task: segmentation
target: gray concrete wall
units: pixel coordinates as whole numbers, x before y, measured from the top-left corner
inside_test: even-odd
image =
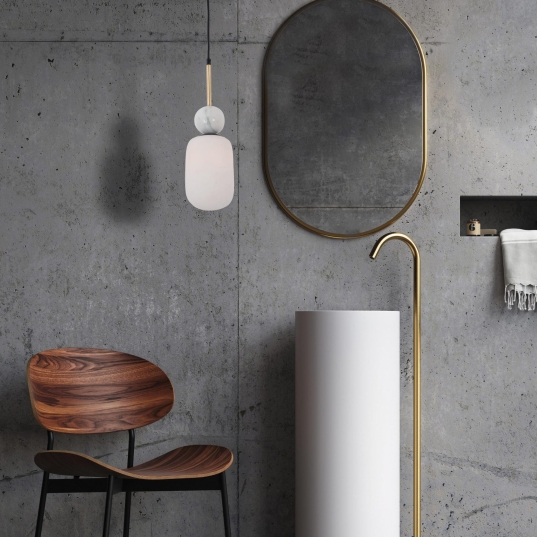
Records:
[[[7,537],[32,535],[41,481],[32,456],[45,445],[45,436],[33,420],[25,384],[25,362],[37,350],[67,345],[104,346],[144,356],[160,365],[173,380],[177,396],[175,408],[165,419],[138,433],[138,461],[187,442],[217,442],[232,448],[237,458],[229,480],[234,535],[245,537],[293,536],[293,326],[295,309],[400,309],[402,313],[402,535],[411,536],[411,257],[405,246],[391,243],[374,263],[367,256],[376,237],[346,242],[319,238],[296,226],[275,206],[263,179],[260,154],[260,72],[265,47],[275,29],[303,0],[213,1],[215,100],[228,117],[225,132],[236,148],[238,187],[232,206],[218,213],[199,213],[185,201],[183,167],[185,143],[196,133],[191,121],[204,96],[204,2],[81,2],[24,0],[0,4],[0,230],[0,361],[0,533]],[[461,194],[536,195],[536,3],[528,1],[478,0],[391,0],[387,3],[402,14],[416,31],[426,51],[429,70],[429,166],[422,192],[405,217],[390,229],[409,233],[421,248],[423,259],[423,510],[424,536],[534,536],[537,517],[537,363],[534,341],[536,314],[507,312],[503,304],[501,259],[498,238],[474,239],[459,236],[459,198]],[[136,494],[131,536],[221,536],[220,500],[211,493]],[[50,497],[43,536],[99,535],[104,500],[99,494],[85,497]],[[86,439],[58,437],[58,448],[82,449],[109,462],[123,464],[127,435],[117,434]],[[120,535],[120,496],[115,497],[114,535]]]

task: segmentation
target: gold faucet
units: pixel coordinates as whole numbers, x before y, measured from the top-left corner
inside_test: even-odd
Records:
[[[400,240],[408,245],[413,255],[414,259],[413,318],[413,353],[414,387],[413,416],[414,420],[413,445],[413,477],[414,493],[413,497],[414,507],[413,521],[414,527],[413,537],[421,536],[421,409],[421,303],[421,260],[418,248],[412,239],[403,233],[393,232],[385,235],[378,239],[370,253],[370,257],[374,260],[385,243],[395,239]]]

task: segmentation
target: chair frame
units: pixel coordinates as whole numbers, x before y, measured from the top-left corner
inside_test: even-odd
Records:
[[[130,530],[131,492],[154,491],[220,491],[221,495],[225,532],[225,537],[231,537],[229,510],[225,471],[209,477],[159,480],[154,481],[132,478],[121,478],[111,475],[106,478],[81,478],[77,475],[72,478],[60,478],[50,479],[50,472],[44,472],[39,506],[35,537],[41,537],[47,494],[52,493],[81,493],[106,492],[105,513],[103,527],[103,537],[109,537],[113,495],[119,493],[125,493],[125,502],[123,536],[128,537]],[[128,468],[132,467],[134,462],[135,436],[135,429],[129,429]],[[47,430],[48,437],[47,450],[53,450],[54,444],[54,432]]]

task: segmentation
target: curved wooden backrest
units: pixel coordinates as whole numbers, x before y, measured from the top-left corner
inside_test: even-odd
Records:
[[[174,400],[173,387],[168,377],[160,368],[148,361],[132,355],[109,350],[85,348],[61,348],[41,352],[31,358],[27,367],[27,376],[33,412],[39,424],[51,431],[76,434],[100,433],[127,430],[147,425],[161,419],[171,410]]]

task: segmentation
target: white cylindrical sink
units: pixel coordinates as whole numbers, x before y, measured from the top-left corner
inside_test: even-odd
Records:
[[[400,340],[398,311],[296,311],[296,533],[296,537],[400,537]]]

